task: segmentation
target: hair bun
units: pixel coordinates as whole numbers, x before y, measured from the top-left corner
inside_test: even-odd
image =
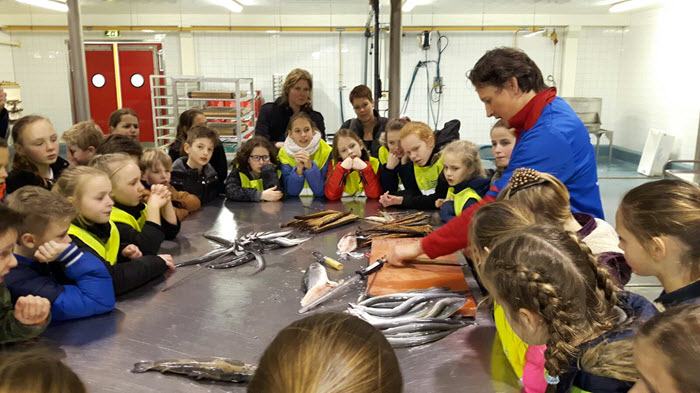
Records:
[[[511,193],[518,191],[531,186],[545,183],[546,179],[543,178],[540,173],[534,169],[530,168],[517,168],[514,172],[509,181],[511,188]]]

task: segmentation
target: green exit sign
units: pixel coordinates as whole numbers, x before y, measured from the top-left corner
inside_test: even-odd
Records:
[[[120,31],[118,30],[106,30],[104,33],[106,37],[119,37],[120,35]]]

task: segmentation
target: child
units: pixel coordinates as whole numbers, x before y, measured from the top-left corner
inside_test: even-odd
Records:
[[[109,116],[109,130],[110,134],[117,134],[126,136],[138,143],[139,141],[139,119],[137,114],[130,108],[123,108],[115,111]]]
[[[294,322],[280,331],[264,352],[259,362],[258,368],[248,387],[248,392],[254,393],[307,392],[342,393],[401,393],[403,385],[401,372],[395,352],[380,331],[361,319],[344,313],[328,312],[313,315]]]
[[[332,148],[323,140],[314,122],[306,112],[300,111],[291,117],[287,127],[287,137],[278,154],[278,159],[281,165],[282,178],[285,190],[289,196],[308,196],[321,197],[325,196],[325,181],[328,170]]]
[[[641,378],[630,391],[636,393],[647,393],[662,392],[667,393],[700,392],[700,375],[697,368],[700,363],[700,304],[690,304],[674,307],[653,317],[641,327],[636,337],[634,348],[636,366],[640,374]]]
[[[173,167],[171,183],[177,190],[188,192],[198,197],[203,205],[215,199],[221,191],[221,183],[215,170],[209,162],[215,147],[219,142],[218,135],[216,131],[206,126],[200,125],[190,129],[187,134],[187,139],[184,144],[184,150],[189,156],[179,158],[173,163]]]
[[[144,203],[148,202],[151,193],[150,188],[155,185],[164,185],[171,194],[171,200],[178,221],[182,220],[191,212],[199,210],[201,206],[200,200],[195,196],[187,192],[181,191],[177,191],[170,183],[172,168],[172,162],[167,153],[157,148],[147,148],[144,152],[139,162],[139,167],[142,173],[142,182],[147,190],[144,190]]]
[[[697,186],[678,180],[659,180],[641,185],[629,191],[623,198],[616,215],[616,225],[620,238],[620,247],[624,250],[627,260],[635,273],[644,276],[657,276],[665,290],[655,301],[665,307],[686,303],[696,303],[700,301],[700,190]]]
[[[78,215],[72,222],[68,233],[79,248],[100,258],[112,277],[115,295],[119,296],[138,287],[170,270],[175,270],[171,255],[164,254],[158,255],[142,255],[141,251],[132,242],[133,238],[122,238],[117,227],[110,219],[113,203],[110,197],[112,186],[108,176],[99,169],[81,166],[69,169],[56,184],[54,191],[62,195],[76,207]]]
[[[42,333],[48,325],[50,316],[50,302],[44,298],[30,295],[17,298],[13,309],[11,297],[3,278],[13,268],[17,266],[17,261],[13,253],[13,249],[17,241],[23,216],[0,204],[0,344],[30,339]]]
[[[446,197],[449,186],[442,172],[443,166],[442,156],[438,153],[444,145],[459,138],[459,120],[454,120],[445,124],[445,128],[438,132],[433,132],[427,124],[419,122],[410,122],[402,128],[400,135],[402,149],[412,163],[412,171],[407,171],[405,176],[401,176],[405,189],[403,196],[390,195],[387,191],[380,199],[380,203],[385,207],[396,205],[406,208],[426,210],[436,208],[435,202]]]
[[[15,249],[15,256],[19,265],[6,276],[7,285],[14,299],[31,294],[40,296],[50,301],[53,320],[57,321],[81,318],[108,312],[114,309],[115,299],[111,276],[101,261],[89,252],[81,252],[68,235],[70,224],[76,215],[75,207],[60,195],[36,186],[24,186],[8,197],[8,206],[22,215],[24,225]]]
[[[180,225],[170,200],[171,196],[165,185],[154,185],[151,189],[150,204],[142,203],[144,187],[141,182],[142,175],[138,166],[128,155],[121,153],[113,153],[114,154],[101,155],[92,160],[91,166],[101,170],[107,174],[112,184],[112,191],[111,196],[114,202],[110,220],[115,223],[122,238],[133,238],[135,245],[146,255],[153,255],[157,254],[163,239],[173,240],[179,231]]]
[[[411,119],[404,117],[399,119],[392,119],[387,123],[385,131],[381,138],[382,145],[379,149],[378,156],[381,165],[379,171],[381,185],[383,190],[395,195],[400,190],[404,190],[401,177],[411,177],[405,174],[406,171],[413,171],[412,164],[401,147],[400,140],[400,134],[401,130]]]
[[[68,160],[72,166],[87,165],[92,158],[97,154],[97,150],[100,146],[104,138],[103,132],[97,124],[92,121],[84,121],[76,124],[67,131],[62,134],[62,138],[66,143]]]
[[[466,208],[479,201],[488,191],[491,179],[485,178],[477,146],[473,142],[456,140],[450,143],[442,150],[443,168],[443,174],[449,186],[446,198],[437,200],[434,206],[440,209],[440,217],[446,222],[458,215]]]
[[[0,138],[0,202],[4,201],[6,185],[6,180],[8,176],[7,167],[9,164],[9,148],[7,143],[4,139]]]
[[[499,119],[492,128],[490,133],[491,139],[492,151],[495,161],[496,169],[490,174],[492,186],[502,176],[509,163],[516,141],[515,129],[509,127],[504,119]]]
[[[129,155],[137,164],[143,152],[143,149],[139,143],[127,136],[118,134],[115,134],[106,136],[97,150],[97,155],[103,155],[115,153],[124,153]]]
[[[62,171],[68,167],[69,163],[58,155],[59,149],[58,136],[49,120],[43,117],[35,115],[21,117],[12,127],[12,138],[14,142],[15,152],[11,170],[6,181],[6,189],[7,195],[26,185],[37,185],[49,189],[61,175]]]
[[[260,136],[254,136],[241,146],[237,153],[230,173],[225,182],[225,192],[228,200],[249,202],[272,201],[279,201],[283,196],[280,185],[277,156],[277,150],[268,139]]]
[[[638,295],[624,292],[616,293],[616,286],[610,279],[607,270],[600,266],[588,247],[572,235],[559,228],[543,226],[532,226],[507,236],[496,243],[480,269],[481,277],[492,298],[502,306],[506,318],[516,335],[529,345],[548,345],[544,351],[547,391],[565,392],[574,391],[603,392],[626,392],[638,377],[631,363],[631,346],[628,339],[634,334],[634,320],[646,320],[656,312],[653,305]]]
[[[625,259],[622,249],[618,247],[619,237],[612,226],[602,220],[585,213],[572,213],[570,203],[570,196],[565,185],[552,175],[536,171],[532,169],[519,168],[514,171],[507,185],[498,196],[498,200],[510,200],[533,212],[538,222],[553,225],[578,234],[582,241],[590,248],[601,264],[607,268],[615,281],[620,287],[627,284],[631,277],[631,270]]]
[[[377,173],[379,166],[378,158],[370,157],[362,140],[356,133],[348,129],[340,129],[335,135],[333,140],[331,169],[328,173],[325,188],[325,195],[330,200],[337,200],[345,196],[366,196],[370,198],[378,198],[383,194]]]
[[[188,155],[184,150],[184,144],[187,138],[187,133],[192,127],[200,125],[207,126],[207,119],[201,110],[194,108],[185,111],[180,114],[178,123],[176,129],[176,138],[169,147],[168,153],[174,163],[179,157]],[[222,185],[227,175],[228,165],[225,150],[222,144],[218,143],[214,149],[210,163],[217,173],[217,177]]]
[[[0,361],[0,393],[88,393],[87,389],[76,374],[53,354],[48,351],[32,349],[10,353],[4,353]]]

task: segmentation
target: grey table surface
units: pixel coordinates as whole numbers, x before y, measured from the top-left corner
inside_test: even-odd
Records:
[[[300,284],[304,271],[313,260],[309,252],[316,250],[335,257],[337,242],[342,235],[369,224],[360,221],[313,236],[312,240],[298,247],[268,251],[265,255],[267,269],[251,277],[252,266],[221,270],[204,269],[168,291],[162,292],[163,287],[198,268],[194,266],[180,268],[169,280],[157,280],[119,299],[114,312],[80,320],[53,324],[42,337],[41,344],[65,353],[64,361],[74,369],[92,392],[244,392],[245,385],[194,381],[186,377],[156,373],[133,374],[129,371],[134,363],[141,360],[167,359],[197,356],[222,356],[255,363],[268,344],[283,327],[302,317],[298,312],[301,297]],[[396,350],[400,363],[406,392],[517,392],[517,380],[507,364],[494,365],[506,371],[505,382],[491,380],[492,360],[504,358],[492,354],[495,330],[486,310],[479,310],[478,325],[464,328],[435,343],[420,347]],[[187,218],[176,241],[164,243],[160,252],[172,254],[177,263],[200,255],[217,246],[200,235],[217,231],[221,236],[233,239],[251,231],[275,230],[294,216],[329,209],[351,209],[361,216],[376,214],[380,207],[376,200],[336,201],[290,199],[284,202],[268,203],[239,203],[216,201]],[[344,310],[348,302],[356,300],[363,287],[359,285],[340,298],[322,306],[317,310]],[[368,261],[364,258],[346,262],[343,272],[327,269],[331,280],[346,278]],[[475,293],[479,290],[468,271],[467,280]]]

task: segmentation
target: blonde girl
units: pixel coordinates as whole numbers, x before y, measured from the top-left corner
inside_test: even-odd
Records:
[[[114,204],[112,210],[111,221],[115,223],[122,237],[128,237],[136,233],[135,243],[145,255],[156,255],[164,239],[174,239],[179,231],[179,223],[171,201],[171,193],[165,185],[156,184],[151,187],[148,205],[142,202],[145,188],[141,182],[142,174],[138,164],[129,155],[122,153],[112,153],[98,156],[91,161],[90,165],[106,173],[111,181],[112,185],[112,197]]]
[[[510,127],[504,119],[499,119],[494,125],[490,132],[492,151],[495,161],[496,168],[491,177],[491,184],[500,179],[509,163],[516,141],[515,129]]]
[[[378,198],[382,194],[382,190],[377,173],[379,166],[379,160],[370,156],[362,140],[356,133],[348,129],[341,129],[334,136],[332,151],[333,160],[326,180],[325,191],[326,198],[330,200],[337,200],[344,196],[366,196],[370,198]]]
[[[101,258],[112,277],[115,295],[119,295],[139,287],[154,278],[174,268],[172,257],[166,254],[156,255],[143,255],[138,247],[134,245],[135,235],[122,237],[116,226],[110,219],[114,203],[111,198],[112,184],[107,174],[97,168],[81,166],[68,169],[52,189],[67,198],[78,209],[78,216],[72,222],[68,232],[72,240],[82,251],[89,252]]]
[[[325,196],[325,180],[330,162],[331,148],[323,139],[314,122],[306,112],[299,111],[290,120],[287,127],[287,137],[278,154],[278,159],[280,163],[284,188],[289,196],[308,196],[321,197]]]
[[[662,392],[667,393],[700,392],[700,376],[697,367],[700,362],[700,304],[688,304],[674,307],[653,317],[642,326],[636,337],[634,345],[635,363],[640,375],[640,379],[629,392],[638,393],[651,393]]]
[[[14,125],[11,133],[15,151],[11,170],[6,181],[6,190],[8,194],[26,185],[34,185],[49,189],[69,165],[67,161],[58,156],[59,148],[58,136],[51,122],[46,118],[35,115],[21,117]]]
[[[381,146],[378,152],[378,158],[380,162],[380,181],[383,190],[391,194],[395,194],[400,190],[404,189],[401,178],[404,177],[411,177],[410,172],[413,171],[412,163],[401,147],[400,140],[401,129],[410,122],[410,118],[405,117],[397,119],[392,119],[388,121],[384,134],[380,138]]]
[[[327,312],[313,315],[294,322],[280,331],[264,352],[259,362],[258,369],[248,387],[248,392],[253,393],[401,393],[403,383],[398,361],[393,349],[379,330],[357,317],[342,313]]]
[[[407,178],[402,178],[405,189],[403,196],[390,195],[387,191],[380,199],[380,203],[385,207],[396,205],[406,208],[425,209],[434,209],[436,200],[445,198],[449,187],[442,173],[443,165],[443,160],[439,152],[444,145],[459,138],[459,121],[455,120],[446,124],[445,128],[438,133],[432,131],[427,124],[419,122],[410,122],[402,128],[400,135],[401,147],[412,163],[413,171],[407,171]]]
[[[624,196],[616,215],[616,225],[620,238],[620,244],[632,269],[636,274],[646,276],[655,276],[660,280],[664,290],[656,301],[664,307],[700,301],[700,190],[697,186],[678,180],[661,180],[646,183],[631,190]]]
[[[481,200],[488,190],[490,185],[490,179],[484,177],[485,173],[482,166],[477,146],[473,142],[457,140],[448,144],[442,151],[443,167],[443,174],[449,186],[446,198],[437,200],[434,206],[440,209],[440,217],[446,222],[460,214],[462,210]]]
[[[546,392],[626,392],[639,376],[633,366],[631,341],[636,323],[647,319],[657,312],[653,305],[638,295],[617,291],[606,269],[599,264],[586,245],[575,236],[559,228],[548,226],[532,226],[507,236],[496,243],[481,268],[481,278],[491,297],[502,306],[506,319],[519,338],[529,345],[547,345],[544,352],[547,388]]]
[[[614,280],[620,286],[624,286],[631,279],[631,270],[620,247],[618,247],[619,239],[617,232],[610,224],[587,213],[572,212],[570,204],[570,195],[565,185],[555,177],[550,174],[539,172],[533,169],[519,168],[514,171],[507,185],[498,196],[498,200],[510,200],[533,212],[538,223],[545,223],[559,227],[577,234],[599,259],[600,263],[608,269]]]

